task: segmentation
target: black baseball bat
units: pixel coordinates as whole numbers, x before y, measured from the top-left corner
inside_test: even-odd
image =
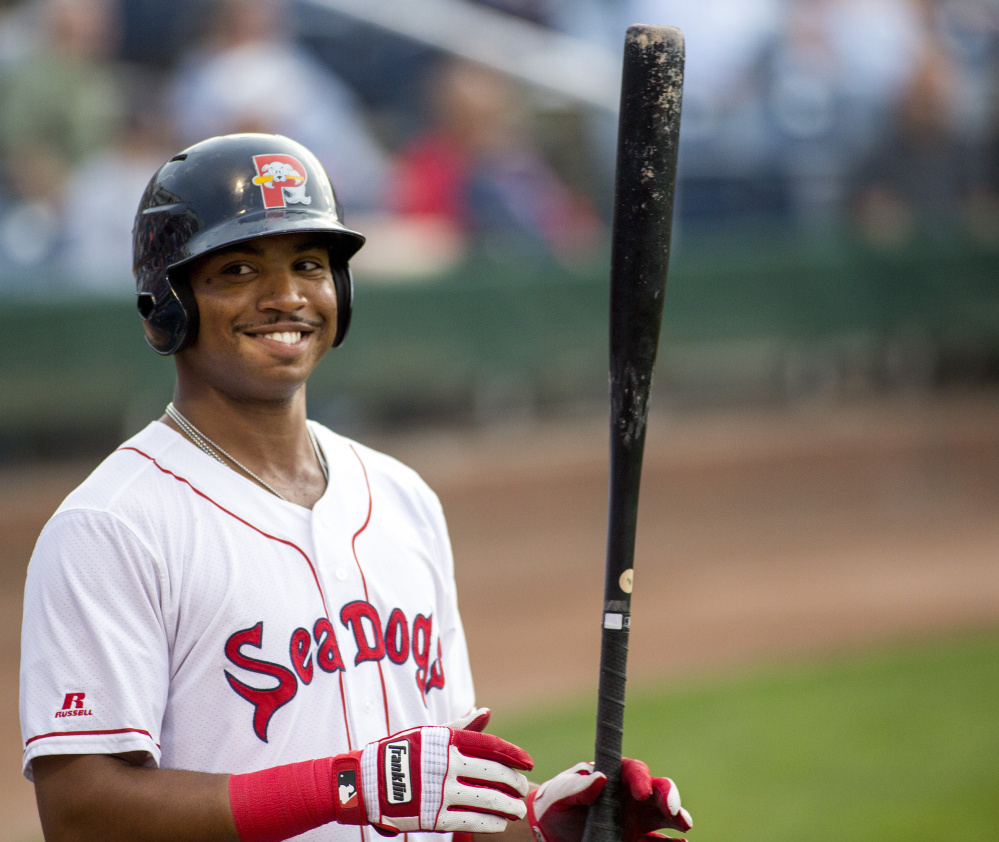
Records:
[[[639,493],[650,392],[662,318],[670,248],[682,94],[684,47],[682,32],[674,27],[637,24],[628,28],[625,39],[617,150],[611,258],[610,329],[610,465],[607,548],[594,767],[608,777],[606,787],[588,814],[583,842],[618,842],[621,838],[620,786],[625,693],[633,567]]]

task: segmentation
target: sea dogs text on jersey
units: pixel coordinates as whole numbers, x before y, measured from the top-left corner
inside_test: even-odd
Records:
[[[235,666],[278,680],[277,686],[263,689],[248,685],[225,669],[225,675],[231,688],[254,706],[253,729],[258,738],[267,743],[267,730],[273,714],[297,695],[299,684],[310,685],[314,679],[316,665],[322,672],[333,673],[346,668],[332,623],[324,616],[313,622],[311,632],[302,626],[292,632],[288,647],[290,666],[250,657],[242,649],[246,646],[263,648],[264,622],[260,621],[250,628],[239,630],[229,637],[225,645],[225,655]],[[355,666],[367,661],[388,661],[402,668],[411,657],[415,665],[414,679],[424,701],[428,692],[445,686],[441,645],[438,639],[436,658],[431,663],[431,644],[433,618],[418,613],[410,624],[401,608],[393,609],[383,627],[378,609],[364,601],[356,601],[341,607],[340,622],[352,633],[357,652],[353,660]]]

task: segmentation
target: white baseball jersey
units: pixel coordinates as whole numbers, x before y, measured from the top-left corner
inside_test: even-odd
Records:
[[[22,638],[20,708],[25,776],[31,777],[31,759],[41,755],[145,751],[149,765],[235,774],[353,750],[405,727],[450,721],[473,708],[474,696],[464,635],[457,607],[450,542],[438,499],[414,472],[388,457],[313,424],[329,466],[329,487],[312,510],[284,501],[208,455],[166,425],[154,422],[108,457],[62,504],[41,534],[28,568]],[[359,839],[359,828],[331,825],[309,832],[307,839]]]

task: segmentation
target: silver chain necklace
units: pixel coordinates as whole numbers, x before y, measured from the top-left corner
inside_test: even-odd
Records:
[[[165,409],[166,413],[192,441],[198,447],[221,464],[226,465],[223,456],[274,495],[283,501],[287,501],[285,497],[199,430],[170,402]],[[308,434],[325,479],[328,484],[329,476],[328,463],[318,443],[311,427],[307,425]]]

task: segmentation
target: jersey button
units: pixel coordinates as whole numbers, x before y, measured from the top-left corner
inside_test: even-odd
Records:
[[[345,581],[348,577],[348,572],[345,568],[340,568],[335,571],[335,576],[337,580],[341,581]]]
[[[370,714],[374,712],[376,706],[374,701],[370,700],[365,701],[364,706],[365,711]]]

